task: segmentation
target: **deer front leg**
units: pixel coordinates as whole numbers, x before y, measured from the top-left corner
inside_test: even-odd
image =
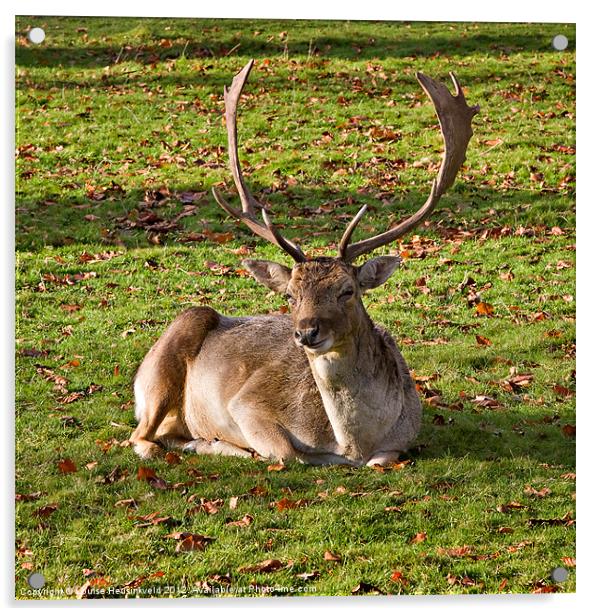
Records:
[[[264,382],[262,378],[256,377],[246,383],[244,387],[230,403],[228,409],[242,433],[248,445],[261,457],[282,462],[289,460],[298,460],[303,463],[314,465],[356,465],[356,463],[334,452],[303,451],[294,446],[293,439],[288,431],[279,421],[270,401],[265,399],[264,390]]]

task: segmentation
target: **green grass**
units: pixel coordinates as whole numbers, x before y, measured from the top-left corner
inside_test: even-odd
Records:
[[[545,24],[424,24],[420,23],[34,18],[17,18],[17,246],[16,492],[37,497],[16,502],[16,595],[27,598],[29,572],[43,572],[49,589],[111,589],[140,596],[198,596],[217,586],[229,594],[261,594],[260,586],[270,586],[266,594],[437,593],[518,593],[575,591],[575,505],[574,484],[575,212],[575,32],[572,24],[560,28],[570,39],[569,51],[557,53],[548,46],[558,27]],[[413,76],[417,69],[439,78],[453,69],[464,84],[469,102],[481,104],[465,167],[429,224],[390,249],[406,256],[400,272],[365,300],[372,317],[392,331],[423,389],[424,426],[406,467],[380,473],[371,469],[313,468],[294,463],[277,472],[261,461],[184,456],[177,465],[160,459],[143,465],[123,443],[134,428],[131,379],[146,351],[171,320],[187,306],[205,304],[231,315],[277,312],[285,302],[241,274],[239,249],[261,258],[288,259],[232,222],[213,202],[209,188],[228,179],[221,89],[252,56],[257,61],[240,108],[241,158],[255,193],[271,205],[276,219],[311,254],[331,254],[349,217],[365,202],[373,206],[356,237],[382,230],[423,203],[442,148],[433,110]],[[165,536],[180,530],[214,538],[204,551],[176,552],[177,540]],[[271,572],[239,572],[240,568],[275,558],[286,566]],[[33,24],[44,27],[48,39],[37,49],[23,36]],[[200,499],[224,501],[216,514],[188,512]],[[170,489],[137,478],[140,466],[151,467]],[[565,565],[571,574],[564,584],[553,583],[550,571]],[[283,498],[308,501],[302,507],[280,510],[275,504]],[[493,307],[493,315],[477,315],[473,294]],[[155,512],[168,520],[148,526],[135,517]],[[226,525],[247,514],[254,518],[248,526]],[[59,461],[72,460],[75,472],[61,473]],[[116,505],[134,498],[137,510]],[[520,388],[514,375],[531,375]],[[235,509],[228,508],[231,496],[241,496]],[[341,560],[324,560],[327,549]]]

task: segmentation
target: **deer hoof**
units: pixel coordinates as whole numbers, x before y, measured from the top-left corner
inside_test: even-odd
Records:
[[[164,449],[159,445],[150,441],[138,441],[133,443],[133,450],[140,458],[144,459],[148,459],[156,457],[161,455]]]

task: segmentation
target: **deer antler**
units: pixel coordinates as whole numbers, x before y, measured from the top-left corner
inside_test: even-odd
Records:
[[[348,226],[339,245],[339,258],[350,263],[360,256],[397,239],[415,227],[428,217],[446,190],[452,185],[459,170],[465,159],[467,146],[472,135],[471,120],[479,110],[479,106],[468,107],[463,92],[455,75],[450,73],[456,92],[454,97],[443,84],[418,72],[416,77],[434,105],[444,140],[444,153],[441,167],[436,178],[433,182],[430,194],[426,202],[415,214],[391,229],[378,235],[349,245],[352,233],[365,212],[367,207],[362,208]]]
[[[243,178],[238,155],[237,130],[237,107],[240,96],[253,65],[253,59],[233,78],[231,88],[224,87],[225,111],[228,143],[229,162],[235,185],[242,204],[242,211],[237,210],[226,201],[214,186],[212,192],[219,205],[231,215],[246,224],[253,232],[281,248],[293,257],[296,262],[303,262],[307,259],[300,247],[281,235],[271,221],[264,206],[255,199],[250,192]],[[264,225],[259,222],[256,216],[256,208],[261,209]]]

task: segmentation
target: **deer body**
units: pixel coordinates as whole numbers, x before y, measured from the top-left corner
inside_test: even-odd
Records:
[[[372,322],[362,303],[363,293],[384,283],[401,263],[397,256],[379,256],[355,267],[352,263],[355,258],[396,239],[424,220],[453,181],[464,159],[471,132],[470,122],[478,107],[468,107],[455,76],[456,97],[436,81],[419,74],[419,81],[434,103],[446,145],[443,162],[425,205],[415,214],[391,230],[350,245],[351,235],[366,210],[365,205],[350,223],[339,245],[339,256],[308,259],[297,245],[283,237],[271,222],[264,207],[252,197],[243,179],[237,153],[236,113],[238,100],[251,68],[251,61],[234,79],[230,90],[225,89],[226,115],[231,171],[242,202],[242,212],[231,207],[216,190],[212,190],[219,204],[258,235],[279,246],[295,259],[293,268],[269,261],[247,260],[242,263],[258,282],[288,297],[291,315],[228,318],[207,307],[188,309],[173,322],[148,353],[137,372],[134,385],[138,425],[130,439],[136,452],[143,458],[154,456],[163,446],[178,446],[198,453],[261,457],[280,460],[297,459],[310,464],[388,464],[411,445],[421,426],[421,405],[407,366],[391,335]],[[257,208],[262,210],[264,225],[255,217]]]

